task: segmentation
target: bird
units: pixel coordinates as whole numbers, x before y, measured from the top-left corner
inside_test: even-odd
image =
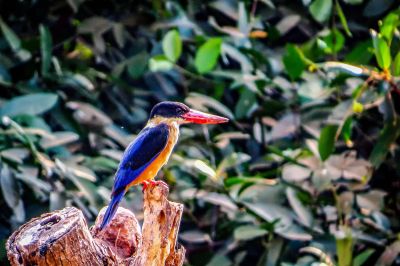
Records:
[[[99,227],[100,231],[107,227],[115,214],[119,204],[130,187],[143,183],[143,192],[149,184],[153,185],[158,182],[153,180],[161,168],[167,163],[179,136],[179,126],[185,124],[193,123],[198,124],[217,124],[229,122],[227,118],[202,112],[190,108],[184,104],[179,102],[164,101],[157,104],[151,110],[149,119],[146,125],[132,142],[127,147],[124,152],[116,172],[112,189],[110,202],[103,217],[102,223]]]

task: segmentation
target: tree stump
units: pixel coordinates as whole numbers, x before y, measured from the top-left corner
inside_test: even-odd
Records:
[[[134,214],[130,211],[121,207],[117,211],[109,226],[102,231],[98,230],[104,215],[105,207],[101,210],[93,227],[89,229],[81,211],[73,207],[68,207],[61,210],[48,213],[33,219],[22,226],[10,236],[6,244],[7,255],[11,265],[36,265],[40,266],[59,265],[117,265],[140,266],[178,266],[183,264],[185,257],[185,249],[177,244],[177,237],[183,209],[183,205],[166,200],[170,189],[163,183],[158,184],[147,188],[144,193],[144,220],[142,230]]]

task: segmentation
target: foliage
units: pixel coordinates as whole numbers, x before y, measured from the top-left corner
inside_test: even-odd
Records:
[[[198,109],[229,117],[232,121],[228,125],[207,127],[185,126],[174,154],[161,175],[170,185],[172,199],[185,203],[186,209],[179,240],[188,248],[188,265],[309,265],[320,262],[329,265],[391,265],[399,261],[398,217],[400,108],[400,14],[395,0],[348,0],[258,1],[159,1],[27,0],[0,2],[0,87],[1,91],[0,110],[1,206],[2,210],[0,234],[4,242],[11,232],[29,219],[45,212],[71,205],[80,207],[89,221],[93,221],[100,208],[108,202],[114,174],[123,150],[145,124],[150,108],[161,100],[178,100]],[[141,215],[141,188],[133,188],[124,204]],[[5,261],[4,249],[0,258]]]

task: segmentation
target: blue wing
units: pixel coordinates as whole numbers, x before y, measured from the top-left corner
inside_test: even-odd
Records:
[[[117,171],[114,182],[113,193],[114,194],[123,189],[136,179],[158,156],[165,147],[168,141],[169,131],[168,125],[163,123],[153,127],[149,127],[142,130],[137,137],[126,149]]]
[[[118,206],[126,191],[126,187],[138,177],[158,156],[165,147],[168,141],[169,131],[168,125],[164,124],[156,125],[158,126],[143,129],[136,138],[126,149],[117,171],[112,192],[110,203],[104,215],[103,220],[100,226],[100,230],[104,229],[112,219],[116,211]]]

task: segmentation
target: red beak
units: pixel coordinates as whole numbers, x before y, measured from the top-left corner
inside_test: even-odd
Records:
[[[190,109],[190,111],[182,116],[185,121],[189,123],[204,124],[216,124],[225,123],[229,121],[227,118],[215,115],[213,115],[202,112],[196,110]]]

